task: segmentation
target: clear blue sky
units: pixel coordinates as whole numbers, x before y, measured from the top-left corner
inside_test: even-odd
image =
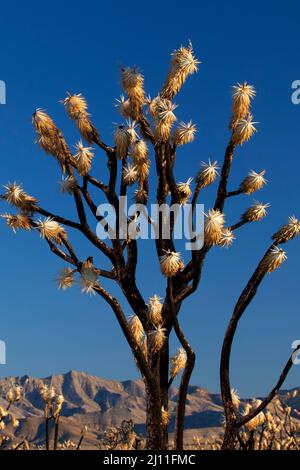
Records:
[[[256,198],[272,204],[267,219],[241,229],[231,250],[214,249],[208,257],[199,291],[185,304],[180,317],[188,338],[198,356],[192,382],[215,391],[219,390],[218,371],[221,340],[236,299],[270,240],[270,235],[293,214],[299,217],[300,106],[291,105],[291,81],[300,79],[299,60],[299,2],[257,2],[224,1],[157,2],[95,2],[38,2],[30,1],[21,3],[11,2],[1,6],[0,32],[1,44],[0,78],[7,84],[7,104],[0,107],[1,184],[15,180],[23,183],[26,190],[40,199],[47,209],[73,215],[71,200],[58,192],[59,171],[55,162],[34,144],[31,114],[36,107],[46,108],[65,133],[71,146],[79,136],[58,102],[69,91],[83,93],[88,100],[93,118],[105,141],[112,142],[113,122],[120,120],[114,107],[114,99],[120,94],[119,69],[121,65],[138,65],[145,75],[146,89],[153,95],[159,90],[168,68],[171,51],[191,39],[197,56],[202,62],[199,73],[191,78],[176,101],[179,105],[177,116],[184,120],[193,119],[198,127],[197,140],[178,155],[177,177],[182,180],[195,175],[201,160],[215,159],[221,162],[228,137],[227,125],[230,115],[230,97],[232,84],[246,80],[257,88],[257,97],[254,104],[255,121],[259,121],[258,132],[249,144],[237,151],[230,186],[234,190],[250,169],[266,169],[269,183]],[[139,376],[127,346],[109,309],[96,298],[86,298],[76,287],[65,293],[58,291],[54,279],[63,265],[34,233],[13,235],[2,223],[1,232],[1,288],[0,303],[1,319],[0,338],[7,342],[7,366],[0,366],[0,376],[29,374],[39,376],[76,369],[109,378],[126,379]],[[288,260],[280,270],[267,277],[240,325],[232,359],[232,384],[244,395],[263,394],[272,386],[289,354],[292,341],[300,338],[299,239],[287,245]],[[139,268],[141,288],[145,296],[164,293],[164,286],[149,242],[144,242],[142,263]],[[253,200],[252,196],[229,201],[225,211],[228,224],[237,221],[239,215]],[[105,176],[104,155],[98,153],[93,172]],[[290,375],[287,386],[300,385],[300,365]],[[87,244],[75,237],[75,246],[80,247],[82,258],[91,254]],[[215,187],[202,200],[209,208]]]

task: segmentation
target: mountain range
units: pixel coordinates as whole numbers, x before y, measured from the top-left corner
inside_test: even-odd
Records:
[[[64,400],[61,417],[59,438],[60,442],[71,440],[75,442],[79,440],[81,431],[84,426],[88,426],[88,432],[85,438],[85,446],[92,448],[96,447],[103,435],[104,430],[111,426],[118,425],[125,419],[132,419],[137,433],[145,434],[145,392],[142,380],[133,380],[123,381],[107,380],[81,372],[71,371],[64,374],[55,375],[40,379],[27,376],[0,378],[0,406],[6,406],[5,394],[12,384],[17,383],[22,386],[22,399],[12,406],[11,410],[21,423],[15,432],[16,441],[21,441],[25,438],[29,441],[38,445],[44,443],[44,429],[43,402],[40,396],[38,388],[41,381],[54,387],[57,393],[64,395]],[[186,428],[185,439],[190,442],[194,435],[209,436],[219,433],[223,418],[222,402],[220,394],[214,394],[199,386],[190,386],[187,397],[185,426]],[[174,431],[174,418],[173,413],[177,399],[178,389],[174,387],[170,391],[170,432]],[[295,409],[300,411],[300,393],[289,404]],[[280,392],[285,395],[287,391]]]

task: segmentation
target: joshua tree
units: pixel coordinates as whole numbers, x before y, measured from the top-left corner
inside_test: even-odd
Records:
[[[50,387],[42,382],[40,382],[39,389],[40,395],[44,403],[45,430],[45,438],[46,450],[50,450],[49,433],[49,425],[52,420],[54,421],[55,425],[53,444],[53,450],[57,450],[58,442],[59,426],[59,422],[64,398],[62,394],[56,395],[54,387],[50,386]]]
[[[6,429],[8,425],[13,429],[19,427],[19,421],[11,410],[12,405],[20,401],[22,396],[22,391],[20,385],[13,385],[7,390],[6,395],[7,406],[4,408],[0,405],[0,449],[4,448],[6,443],[12,439],[6,435]],[[10,432],[11,435],[11,429]]]
[[[175,447],[182,450],[186,395],[195,360],[195,355],[182,330],[178,320],[178,314],[185,299],[195,292],[198,286],[206,256],[214,246],[229,247],[234,239],[234,232],[246,224],[260,220],[265,216],[268,205],[258,203],[246,210],[235,225],[225,227],[224,206],[227,198],[243,194],[250,195],[265,185],[264,171],[249,173],[237,190],[229,192],[227,186],[235,149],[250,139],[256,131],[250,108],[256,90],[245,82],[234,87],[229,141],[222,166],[214,204],[206,213],[203,246],[186,254],[185,263],[175,247],[174,234],[175,217],[171,215],[164,219],[170,226],[170,236],[164,237],[160,228],[155,242],[158,261],[162,274],[166,279],[166,292],[163,301],[155,294],[146,302],[137,283],[136,272],[141,241],[132,235],[121,236],[118,230],[116,238],[103,239],[92,230],[88,217],[94,217],[110,235],[113,228],[97,210],[100,194],[115,209],[117,229],[120,224],[119,214],[121,196],[127,196],[133,184],[136,188],[134,195],[136,203],[147,206],[151,155],[156,173],[156,203],[185,205],[191,197],[191,211],[194,217],[200,191],[216,181],[219,176],[217,162],[203,163],[195,179],[195,188],[191,190],[191,178],[185,183],[175,182],[174,169],[178,149],[194,140],[196,126],[191,122],[176,124],[174,99],[188,77],[198,70],[198,64],[190,44],[173,52],[169,71],[159,94],[153,99],[145,97],[143,75],[135,68],[121,69],[121,80],[125,95],[118,100],[119,112],[128,121],[114,130],[114,147],[104,143],[89,114],[87,103],[81,94],[70,94],[63,100],[67,114],[74,121],[83,140],[76,145],[76,154],[72,154],[61,131],[44,111],[39,109],[32,115],[39,145],[49,154],[55,157],[63,174],[61,191],[74,197],[78,220],[71,220],[42,208],[37,199],[29,195],[16,183],[7,184],[3,198],[17,209],[17,214],[3,214],[9,228],[30,230],[36,229],[54,254],[70,265],[64,268],[57,280],[61,289],[71,288],[78,273],[83,292],[97,294],[110,305],[129,345],[145,384],[147,399],[147,449],[166,449],[168,436],[168,391],[175,377],[182,371],[176,412]],[[225,337],[221,369],[222,394],[225,406],[226,432],[224,448],[230,447],[237,437],[236,410],[232,404],[229,377],[230,348],[239,318],[255,294],[257,288],[266,273],[275,270],[286,258],[279,245],[299,233],[300,223],[294,218],[286,226],[274,235],[272,244],[263,257],[256,271],[239,300]],[[90,243],[91,249],[108,260],[112,269],[102,269],[92,256],[82,260],[73,247],[66,229],[79,231]],[[107,156],[108,181],[104,182],[92,174],[92,164],[94,156],[92,145],[99,147]],[[101,277],[119,285],[133,314],[128,320],[119,302],[100,282]],[[173,358],[169,359],[169,337],[173,329],[181,347]],[[128,225],[140,218],[137,212],[126,220]],[[155,225],[154,221],[149,216],[148,225]]]

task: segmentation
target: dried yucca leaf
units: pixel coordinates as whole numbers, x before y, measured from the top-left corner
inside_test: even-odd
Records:
[[[137,87],[143,87],[144,79],[144,78],[141,73],[140,73],[136,67],[127,67],[121,69],[121,72],[122,86],[127,93],[129,93],[134,89]]]
[[[53,386],[49,386],[41,381],[39,384],[39,392],[42,399],[45,403],[51,403],[55,398],[56,394],[55,390]]]
[[[136,168],[137,172],[137,179],[141,187],[143,186],[143,182],[145,181],[149,174],[150,162],[148,155],[148,148],[146,143],[143,139],[139,139],[134,141],[131,145],[130,150],[130,154]]]
[[[67,144],[61,132],[57,127],[54,122],[46,113],[46,112],[38,108],[33,115],[32,121],[37,133],[38,138],[37,141],[39,145],[43,148],[46,153],[50,154],[56,158],[62,169],[62,171],[65,171],[65,161],[69,158],[71,154]]]
[[[146,360],[148,359],[148,346],[147,337],[148,336],[144,335],[141,340],[140,343],[140,347]]]
[[[116,108],[117,106],[120,113],[123,117],[128,118],[132,117],[132,111],[130,101],[123,96],[125,95],[121,95],[120,97],[121,98],[116,100],[117,102]]]
[[[130,152],[131,156],[134,161],[134,163],[138,165],[140,161],[148,161],[149,151],[148,152],[148,147],[145,141],[141,139],[140,139],[133,141],[131,145]]]
[[[160,257],[160,267],[161,271],[166,277],[170,277],[175,276],[182,267],[182,262],[180,253],[174,252],[167,250],[165,254]]]
[[[155,354],[156,353],[160,351],[164,344],[167,338],[166,337],[166,329],[161,327],[160,325],[153,330],[149,333],[149,338],[151,350],[151,352]]]
[[[272,239],[278,243],[284,243],[292,239],[299,234],[300,230],[300,223],[297,218],[293,216],[289,218],[289,223],[285,225],[282,226],[272,237]]]
[[[140,345],[143,337],[144,335],[144,329],[142,324],[138,316],[136,315],[132,315],[129,319],[129,326],[132,334],[136,342]]]
[[[240,405],[240,398],[238,394],[236,389],[232,388],[231,391],[231,396],[234,407],[238,410],[238,409]]]
[[[76,123],[79,131],[82,137],[88,144],[92,144],[94,142],[98,143],[99,139],[99,135],[98,132],[95,128],[90,120],[89,115],[87,114],[83,114],[78,117]]]
[[[204,231],[205,237],[205,243],[209,245],[213,245],[219,243],[222,237],[222,233],[224,225],[224,214],[218,210],[210,209],[206,215],[205,227]]]
[[[52,218],[51,217],[47,217],[43,220],[39,219],[36,224],[36,228],[39,230],[40,234],[41,237],[51,241],[53,241],[59,244],[61,244],[63,239],[67,239],[67,235],[65,229],[56,221]]]
[[[92,160],[94,156],[94,153],[92,152],[93,148],[91,147],[84,147],[84,146],[81,140],[76,144],[75,149],[76,147],[76,152],[74,156],[74,158],[76,162],[76,167],[78,172],[80,176],[85,176],[90,172]]]
[[[181,370],[185,368],[187,359],[186,353],[184,349],[183,348],[179,348],[179,349],[173,357],[171,357],[170,364],[171,362],[170,373],[170,374],[173,380],[178,374],[179,374]]]
[[[192,193],[190,186],[193,179],[194,178],[187,178],[189,179],[185,182],[181,182],[177,184],[177,186],[180,198],[180,203],[183,205],[185,205],[188,201]]]
[[[176,129],[175,128],[173,140],[175,145],[182,145],[190,143],[194,140],[196,131],[196,126],[191,122],[193,121],[190,121],[186,123],[182,122],[181,121]]]
[[[163,406],[161,410],[162,421],[162,425],[166,427],[168,425],[170,418],[170,414],[168,410],[166,410]]]
[[[158,111],[159,107],[159,103],[162,97],[158,96],[152,99],[149,97],[146,101],[146,102],[148,105],[150,114],[153,118],[157,116]]]
[[[152,296],[154,297],[149,298],[148,311],[149,318],[152,323],[153,324],[157,326],[162,323],[162,310],[163,306],[161,302],[160,303],[161,298],[156,295]]]
[[[172,59],[170,69],[167,75],[161,94],[162,98],[172,99],[180,90],[189,75],[197,72],[199,63],[200,63],[195,57],[193,51],[192,45],[193,44],[189,43],[188,47],[181,46],[178,50],[175,50],[172,54]]]
[[[263,412],[260,412],[251,420],[245,425],[248,430],[250,431],[254,430],[259,426],[265,423],[265,416]],[[252,401],[252,405],[248,406],[246,409],[246,406],[242,414],[243,416],[247,416],[250,412],[254,411],[261,405],[262,401],[260,400],[255,399]]]
[[[119,125],[116,129],[114,135],[114,140],[116,148],[116,153],[118,158],[122,160],[123,159],[127,156],[130,143],[130,137],[127,129],[125,125]]]
[[[137,170],[137,179],[140,185],[141,184],[142,186],[143,182],[147,179],[149,173],[150,165],[150,160],[147,160],[143,161],[138,161],[140,162],[136,164]]]
[[[249,431],[254,430],[258,427],[265,423],[265,417],[263,412],[261,412],[257,415],[245,425]]]
[[[63,103],[67,112],[67,113],[71,119],[76,120],[82,114],[87,114],[88,110],[88,106],[86,101],[82,94],[73,94],[67,93],[67,97],[64,99]]]
[[[154,133],[157,140],[165,142],[169,140],[171,136],[171,129],[173,124],[176,120],[176,115],[175,117],[174,111],[178,106],[170,101],[165,99],[158,100],[157,108],[157,112],[155,120],[155,129]]]
[[[88,112],[88,106],[86,101],[82,94],[71,94],[69,92],[63,102],[67,113],[72,120],[74,120],[80,133],[84,140],[85,140],[90,144],[99,140],[99,136],[98,132],[90,120],[90,116]]]
[[[130,143],[131,144],[137,140],[139,140],[139,138],[138,134],[136,130],[137,123],[136,121],[129,118],[126,122],[128,135],[129,135]]]
[[[26,214],[22,214],[22,213],[14,215],[6,213],[1,215],[1,217],[5,219],[7,226],[12,229],[15,234],[19,229],[27,230],[28,231],[32,229],[33,223],[32,219]]]
[[[242,215],[242,220],[248,222],[252,222],[259,221],[267,215],[267,208],[270,207],[270,204],[264,204],[257,202],[252,206],[245,211]]]
[[[134,199],[137,204],[141,204],[143,205],[147,204],[148,196],[148,192],[143,188],[145,187],[139,186],[137,190],[135,190],[134,195]]]
[[[68,267],[66,267],[61,270],[57,278],[58,289],[65,290],[72,287],[74,283],[74,272],[75,272],[72,268]]]
[[[74,193],[74,191],[77,187],[77,182],[73,176],[70,176],[66,175],[68,176],[63,176],[60,182],[59,183],[61,193],[70,195]]]
[[[263,270],[268,272],[270,273],[279,268],[287,258],[286,253],[280,248],[276,246],[274,246],[266,255],[263,259],[261,263],[261,266]]]
[[[200,189],[205,187],[215,182],[216,179],[218,175],[218,171],[216,171],[220,168],[217,166],[217,161],[213,162],[212,164],[210,160],[209,159],[208,163],[204,162],[201,163],[202,168],[198,174],[196,179],[197,187]]]
[[[242,145],[249,140],[256,131],[256,129],[254,125],[258,123],[253,121],[253,117],[250,113],[247,117],[248,118],[238,120],[235,125],[233,131],[232,138],[232,142],[236,145]]]
[[[232,231],[228,228],[224,228],[222,231],[221,237],[218,243],[220,246],[226,248],[230,247],[235,239],[235,237]]]
[[[82,265],[80,271],[80,281],[81,289],[82,293],[90,294],[91,295],[95,295],[96,291],[99,286],[98,277],[99,277],[99,273],[94,266],[92,260],[91,262],[91,258],[88,258]]]
[[[129,104],[127,111],[130,111],[130,116],[134,119],[138,119],[140,114],[141,108],[145,101],[144,86],[144,78],[142,74],[135,68],[125,68],[121,70],[122,85],[126,93],[127,91]]]
[[[47,135],[51,136],[51,135],[56,133],[57,132],[57,128],[54,122],[50,116],[43,110],[39,108],[33,113],[32,120],[34,126],[37,132],[42,135]]]
[[[37,203],[38,203],[37,199],[32,196],[28,194],[23,190],[22,186],[15,183],[9,183],[4,186],[5,192],[3,198],[10,204],[25,212],[34,212],[36,208]]]
[[[246,82],[242,84],[238,84],[233,87],[233,110],[232,108],[233,115],[231,123],[231,128],[233,128],[238,120],[246,118],[250,111],[251,100],[255,97],[256,93],[254,87],[250,85]]]
[[[138,175],[137,166],[135,165],[130,165],[130,164],[125,167],[123,167],[124,181],[128,186],[132,185],[137,179]]]
[[[242,182],[239,189],[245,193],[245,194],[249,195],[259,190],[265,185],[267,181],[264,177],[266,171],[264,170],[258,173],[252,170],[251,170],[247,176]]]

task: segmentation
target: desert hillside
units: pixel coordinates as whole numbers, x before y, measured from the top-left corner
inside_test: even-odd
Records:
[[[65,374],[55,375],[42,379],[25,376],[0,379],[0,406],[5,404],[5,394],[12,383],[18,383],[22,386],[24,398],[11,408],[20,421],[20,425],[15,434],[18,440],[25,438],[37,444],[43,443],[44,437],[43,403],[39,395],[38,386],[41,380],[45,383],[54,386],[57,392],[63,394],[65,401],[63,405],[60,432],[60,440],[78,440],[82,427],[87,424],[89,430],[85,444],[95,447],[107,427],[120,424],[123,419],[133,419],[137,433],[144,433],[145,427],[145,394],[143,384],[140,380],[117,381],[107,380],[81,372],[71,371]],[[190,386],[187,401],[186,428],[186,436],[189,441],[195,435],[209,435],[217,432],[221,425],[223,417],[223,412],[220,395],[211,393],[205,389],[197,386]],[[170,400],[171,410],[175,407],[177,391],[176,387],[170,390]],[[295,409],[300,411],[300,400],[299,395],[289,404]],[[174,426],[174,419],[172,416],[170,429],[171,433]]]

